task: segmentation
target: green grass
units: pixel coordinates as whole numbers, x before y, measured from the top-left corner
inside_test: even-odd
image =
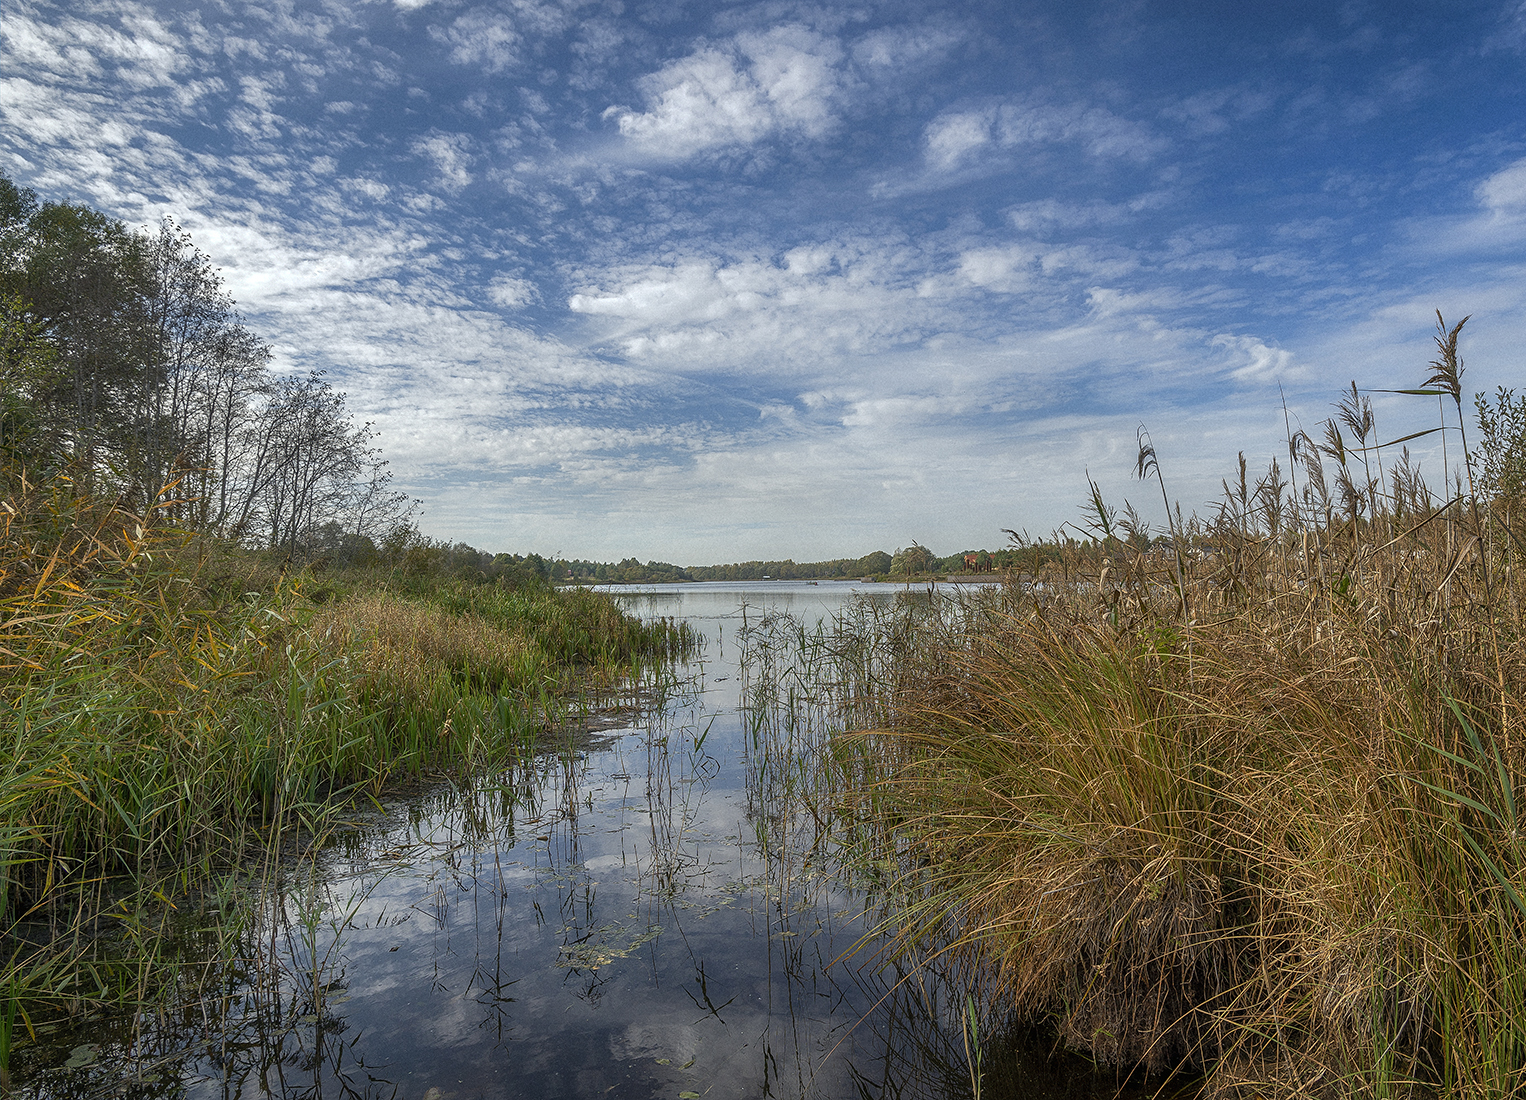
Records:
[[[285,836],[322,833],[345,808],[403,778],[488,767],[534,748],[573,712],[621,692],[693,642],[683,628],[632,621],[600,594],[536,586],[518,589],[412,576],[405,586],[384,574],[289,574],[261,558],[150,524],[74,494],[66,483],[38,487],[12,479],[4,510],[0,571],[0,913],[0,1015],[17,1022],[0,1036],[0,1067],[35,1015],[148,997],[157,935],[133,915],[216,886],[234,866],[268,863]],[[137,952],[100,952],[101,933],[136,936]]]

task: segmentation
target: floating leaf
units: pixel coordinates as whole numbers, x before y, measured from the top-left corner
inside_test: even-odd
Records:
[[[638,948],[658,937],[663,930],[661,925],[648,925],[644,931],[612,924],[599,928],[586,942],[566,944],[559,949],[558,966],[594,969],[626,957]]]
[[[701,1094],[691,1091],[682,1091],[678,1094],[679,1100],[700,1100]]]
[[[65,1069],[77,1069],[93,1064],[96,1060],[99,1049],[99,1043],[81,1044],[72,1049],[70,1056],[64,1064]]]

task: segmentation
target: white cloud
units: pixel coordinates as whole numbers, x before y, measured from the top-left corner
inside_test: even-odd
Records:
[[[1225,349],[1235,365],[1230,372],[1231,377],[1241,381],[1268,382],[1290,378],[1303,373],[1294,367],[1293,356],[1289,350],[1272,347],[1256,337],[1219,334],[1211,339],[1210,346]]]
[[[909,27],[900,26],[879,28],[862,35],[851,44],[851,54],[854,62],[864,69],[877,75],[904,76],[907,71],[941,58],[964,38],[963,31],[943,23],[931,23],[924,25]]]
[[[354,287],[416,269],[427,242],[413,233],[356,228],[341,234],[298,237],[275,225],[237,224],[193,214],[183,217],[183,225],[192,232],[198,246],[220,261],[220,269],[232,292],[246,310],[275,311],[296,307],[306,315],[308,307],[302,304],[314,290]]]
[[[770,257],[715,258],[694,256],[665,263],[613,267],[586,281],[568,300],[569,311],[589,317],[595,342],[639,361],[684,370],[702,368],[718,376],[824,377],[843,367],[840,359],[959,344],[978,348],[1020,332],[1064,323],[1078,315],[1073,301],[1091,283],[1137,276],[1143,266],[1134,251],[1098,240],[1055,245],[1026,240],[993,240],[989,234],[956,234],[911,241],[869,236],[801,245]],[[1109,299],[1110,313],[1183,307],[1154,298],[1148,308],[1111,291],[1095,291],[1094,305]],[[996,307],[971,289],[1023,297],[1020,311]]]
[[[993,140],[992,127],[993,117],[990,112],[966,112],[942,116],[927,126],[926,141],[928,159],[937,167],[950,168],[972,150],[991,144]]]
[[[922,259],[887,242],[805,246],[787,251],[776,261],[754,258],[725,262],[699,258],[609,272],[601,283],[573,295],[567,305],[574,312],[605,319],[603,337],[628,355],[688,365],[714,364],[714,370],[755,369],[771,360],[773,369],[789,375],[804,363],[816,363],[830,350],[853,353],[891,347],[921,336],[930,311],[916,294],[914,277]]]
[[[104,22],[73,18],[53,20],[33,18],[23,6],[8,4],[2,35],[8,57],[6,69],[41,79],[74,83],[104,76],[110,66],[112,80],[134,91],[173,85],[195,68],[185,41],[140,7],[128,6],[121,10],[119,28]]]
[[[894,432],[915,426],[925,428],[930,421],[945,420],[953,416],[966,415],[976,410],[981,403],[968,393],[910,393],[853,400],[850,411],[841,420],[844,427],[871,429],[879,433]]]
[[[469,168],[473,160],[469,150],[471,141],[466,135],[436,133],[427,138],[416,141],[413,147],[415,153],[430,158],[439,170],[441,187],[452,193],[458,192],[473,182]]]
[[[76,80],[100,74],[102,67],[93,53],[82,44],[74,20],[58,26],[49,26],[10,11],[3,29],[3,41],[11,60],[8,67],[13,72],[47,73]]]
[[[1276,102],[1276,97],[1267,91],[1245,87],[1226,87],[1186,96],[1172,102],[1161,111],[1161,117],[1180,123],[1188,133],[1197,136],[1220,134],[1268,110]]]
[[[61,97],[43,84],[17,77],[0,79],[0,115],[14,132],[27,134],[31,141],[52,152],[57,148],[120,147],[128,145],[139,133],[138,127],[119,117],[111,117],[95,97]]]
[[[1165,206],[1171,199],[1170,193],[1165,191],[1150,191],[1120,204],[1094,200],[1081,203],[1051,199],[1037,200],[1020,204],[1008,210],[1008,217],[1014,227],[1025,232],[1040,232],[1050,230],[1065,230],[1097,226],[1106,226],[1125,222],[1139,214]]]
[[[839,91],[842,50],[836,41],[798,25],[784,25],[765,32],[742,34],[724,45],[703,48],[640,81],[649,105],[642,112],[611,106],[604,115],[615,120],[622,135],[643,153],[665,159],[684,159],[709,150],[750,146],[775,135],[821,138],[838,124],[832,107]]]
[[[431,35],[451,47],[450,61],[462,65],[480,65],[488,73],[496,73],[517,65],[523,38],[509,16],[493,11],[479,9],[470,11],[456,19],[448,29],[431,28]]]
[[[1503,216],[1517,216],[1526,215],[1526,159],[1522,159],[1490,176],[1477,186],[1478,200],[1493,213]]]
[[[1021,246],[1006,246],[974,249],[965,253],[960,260],[960,273],[966,281],[972,285],[1006,293],[1014,293],[1031,286],[1036,256],[1029,250]]]
[[[1003,103],[973,109],[947,112],[930,122],[924,130],[925,157],[932,167],[947,171],[969,162],[977,150],[998,150],[1007,151],[1030,145],[1064,143],[1078,144],[1094,157],[1145,160],[1157,155],[1167,145],[1144,124],[1126,119],[1103,107],[1074,104],[1063,105]]]
[[[497,276],[490,282],[488,293],[490,298],[505,309],[517,309],[540,299],[539,291],[534,284],[526,280],[509,276]]]

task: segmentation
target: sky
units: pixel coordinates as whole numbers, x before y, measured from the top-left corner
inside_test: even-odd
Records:
[[[420,499],[423,530],[487,550],[698,564],[758,558],[822,559],[922,543],[941,553],[1003,545],[1005,527],[1039,536],[1079,518],[1090,475],[1109,501],[1164,523],[1158,489],[1132,479],[1141,424],[1149,430],[1171,498],[1206,514],[1243,450],[1254,471],[1286,451],[1284,417],[1315,434],[1343,387],[1400,388],[1425,378],[1438,309],[1450,324],[1471,314],[1461,340],[1469,392],[1526,384],[1526,0],[1355,3],[1017,2],[746,3],[624,0],[7,0],[0,10],[0,170],[46,199],[84,202],[136,226],[172,214],[217,263],[251,327],[271,343],[279,370],[327,370],[358,419],[373,423],[398,485]],[[1435,422],[1435,401],[1374,393],[1379,434],[1391,439]],[[1414,443],[1431,483],[1445,482],[1437,435]]]

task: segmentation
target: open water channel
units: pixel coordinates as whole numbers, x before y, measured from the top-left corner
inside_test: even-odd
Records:
[[[703,635],[703,647],[647,705],[597,714],[580,735],[512,769],[465,784],[444,782],[382,803],[314,858],[287,870],[246,920],[252,960],[231,970],[217,992],[150,1019],[57,1036],[23,1066],[18,1094],[31,1097],[372,1097],[405,1100],[799,1097],[952,1097],[972,1092],[957,1009],[932,977],[886,967],[866,934],[876,917],[873,901],[790,837],[805,836],[769,804],[758,722],[744,694],[743,641],[765,614],[783,613],[811,627],[860,599],[891,601],[897,592],[887,585],[767,583],[612,588],[632,614],[686,620]],[[1112,1095],[1102,1083],[1048,1070],[1039,1057],[1019,1068],[1024,1097]]]

